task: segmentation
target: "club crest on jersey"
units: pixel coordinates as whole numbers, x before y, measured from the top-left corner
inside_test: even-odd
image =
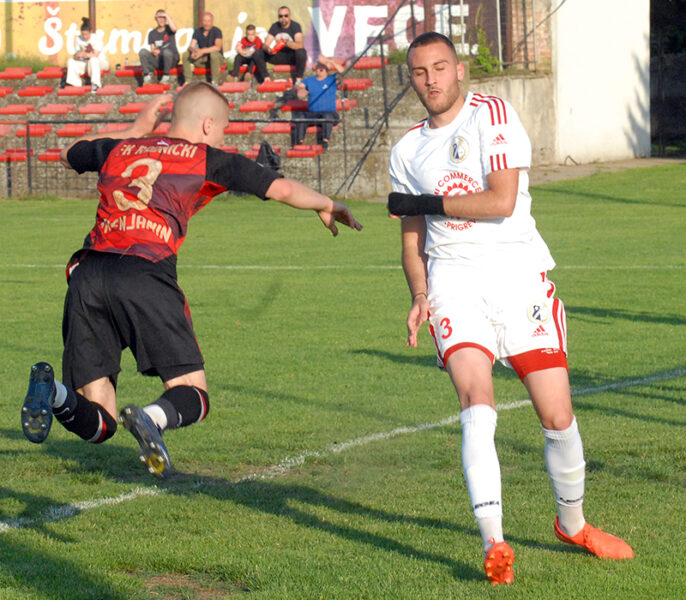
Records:
[[[455,163],[459,163],[463,161],[467,156],[468,152],[468,145],[467,140],[460,136],[456,136],[452,141],[450,147],[450,160]]]
[[[550,311],[548,307],[545,303],[534,303],[529,306],[527,312],[529,320],[535,323],[543,323],[547,322],[550,318]]]

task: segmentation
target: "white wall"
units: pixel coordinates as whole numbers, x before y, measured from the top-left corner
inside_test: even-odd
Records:
[[[578,162],[590,162],[650,155],[650,83],[649,79],[650,51],[649,46],[650,0],[567,0],[553,17],[552,30],[553,52],[553,69],[558,120],[557,145],[557,162],[563,162],[568,155]]]

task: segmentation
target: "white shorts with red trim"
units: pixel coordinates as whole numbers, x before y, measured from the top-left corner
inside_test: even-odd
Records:
[[[567,348],[565,313],[562,301],[554,297],[555,285],[542,273],[508,270],[478,269],[432,259],[429,263],[428,289],[430,331],[437,349],[438,366],[443,368],[450,356],[459,349],[469,347],[481,349],[493,363],[496,359],[506,366],[513,368],[522,379],[530,372],[558,366],[567,368],[566,357]]]

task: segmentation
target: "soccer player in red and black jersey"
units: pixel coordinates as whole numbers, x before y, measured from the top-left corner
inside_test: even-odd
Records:
[[[66,428],[91,443],[102,443],[114,434],[117,427],[116,384],[122,349],[130,347],[141,373],[161,378],[165,392],[153,403],[143,408],[130,404],[122,410],[118,420],[138,439],[140,456],[150,472],[161,478],[170,472],[171,464],[162,436],[163,430],[186,426],[204,419],[210,407],[202,356],[195,337],[188,306],[176,278],[177,251],[185,239],[189,219],[219,193],[232,190],[282,202],[296,208],[314,210],[327,228],[337,235],[336,221],[359,231],[361,227],[346,206],[237,154],[229,154],[217,149],[229,119],[229,106],[223,95],[206,82],[189,84],[175,100],[168,135],[147,137],[158,124],[171,97],[162,95],[149,103],[129,129],[118,133],[94,134],[79,139],[61,153],[62,164],[79,172],[98,171],[100,199],[94,224],[81,249],[74,254],[67,267],[68,289],[64,306],[62,382],[55,379],[52,367],[43,361],[33,365],[21,416],[22,429],[29,440],[38,444],[47,438],[53,415]]]

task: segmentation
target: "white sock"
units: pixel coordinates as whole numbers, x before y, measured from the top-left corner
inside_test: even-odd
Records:
[[[151,404],[144,407],[143,409],[146,413],[160,430],[165,430],[168,424],[167,416],[161,406],[157,404]]]
[[[460,413],[463,435],[462,454],[463,468],[471,502],[480,531],[485,551],[491,546],[490,538],[497,542],[504,541],[502,524],[501,474],[494,439],[497,417],[496,411],[488,405],[473,405]]]
[[[545,457],[547,470],[551,481],[558,508],[559,525],[567,535],[573,536],[583,528],[585,521],[583,514],[583,504],[585,473],[585,463],[583,453],[583,446],[575,417],[573,422],[567,429],[559,431],[542,428],[545,439]]]
[[[52,408],[59,408],[63,405],[67,398],[68,393],[66,387],[59,381],[55,379],[54,381],[56,390],[55,398],[52,404]]]

